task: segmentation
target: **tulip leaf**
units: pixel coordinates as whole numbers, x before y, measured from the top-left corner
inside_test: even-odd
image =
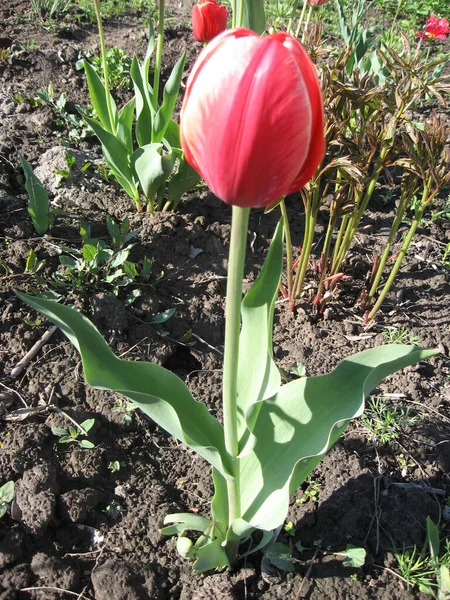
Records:
[[[240,458],[241,516],[256,528],[268,530],[274,529],[282,523],[287,514],[290,496],[315,467],[340,436],[350,420],[362,414],[364,407],[364,399],[381,381],[384,377],[407,366],[434,355],[437,351],[393,344],[370,349],[346,359],[331,374],[314,377],[304,377],[284,385],[274,397],[260,403],[260,409],[253,432],[257,442],[252,451]]]
[[[239,0],[240,2],[244,2],[243,21],[243,27],[251,30],[261,35],[264,33],[266,26],[266,18],[264,8],[264,0]]]
[[[183,194],[188,191],[194,188],[201,179],[201,177],[185,159],[185,158],[181,156],[177,172],[172,176],[169,183],[167,192],[168,196],[168,201],[170,204],[172,210],[175,210]]]
[[[99,139],[102,144],[102,150],[105,159],[113,171],[120,184],[134,200],[138,194],[130,164],[129,154],[127,148],[117,137],[105,130],[99,122],[92,118],[86,117],[87,122]]]
[[[151,143],[137,149],[132,155],[131,160],[135,171],[147,200],[152,204],[157,191],[164,184],[166,179],[171,173],[175,159],[174,152],[164,155],[160,154],[164,146],[160,143]]]
[[[21,157],[21,162],[25,176],[25,188],[29,196],[28,211],[31,217],[36,232],[40,235],[46,233],[50,226],[51,220],[49,205],[49,198],[47,192],[39,178],[35,175],[31,166],[25,159]]]
[[[184,69],[186,58],[186,52],[184,52],[173,68],[171,74],[164,87],[163,101],[161,106],[157,112],[154,119],[152,141],[155,142],[160,142],[164,136],[167,128],[171,119],[172,115],[178,96]]]
[[[150,57],[146,57],[144,63],[141,67],[136,57],[133,57],[130,72],[134,87],[136,102],[136,123],[135,128],[136,138],[139,146],[143,146],[152,142],[152,116],[154,112],[152,108],[148,78],[148,70]]]
[[[122,108],[119,113],[118,119],[117,136],[119,139],[127,149],[128,153],[131,155],[133,151],[133,138],[132,131],[135,106],[135,99],[134,97],[126,103]]]
[[[87,60],[83,61],[90,96],[93,106],[104,129],[110,133],[114,133],[117,125],[117,108],[112,96],[110,94],[110,106],[112,110],[112,115],[109,114],[107,99],[107,93],[104,85],[99,76]],[[111,121],[111,116],[113,117],[113,121]]]
[[[257,279],[244,298],[241,306],[242,328],[240,336],[238,378],[237,384],[238,394],[238,413],[239,425],[238,436],[242,440],[240,450],[242,452],[246,438],[242,439],[247,427],[251,431],[258,412],[256,408],[249,416],[249,409],[252,405],[272,396],[278,392],[281,384],[280,374],[272,358],[272,336],[274,305],[280,282],[283,260],[283,226],[281,220],[277,227],[267,256],[263,267]]]
[[[115,356],[99,332],[89,320],[74,309],[49,300],[17,293],[22,300],[46,316],[59,327],[81,354],[86,381],[94,388],[111,390],[121,393],[164,429],[185,443],[214,466],[224,477],[230,473],[229,456],[225,448],[223,426],[209,413],[206,406],[195,400],[182,380],[172,372],[156,364],[145,362],[124,361]]]

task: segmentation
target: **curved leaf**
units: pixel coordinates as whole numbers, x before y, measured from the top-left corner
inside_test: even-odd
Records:
[[[239,460],[241,488],[241,516],[255,527],[268,530],[277,528],[287,514],[290,495],[313,469],[339,437],[350,420],[362,414],[365,396],[387,375],[436,354],[437,351],[421,349],[415,346],[402,346],[394,344],[370,349],[344,360],[332,373],[323,376],[303,378],[293,381],[282,387],[274,397],[262,403],[253,432],[257,441],[253,450]]]
[[[123,394],[164,429],[189,446],[208,461],[221,473],[225,476],[231,472],[229,465],[229,456],[225,449],[223,427],[208,411],[206,406],[196,401],[180,378],[170,371],[154,363],[126,361],[115,356],[99,332],[89,320],[74,309],[51,301],[18,293],[19,298],[48,317],[53,323],[59,327],[81,354],[86,381],[93,387],[112,390]]]

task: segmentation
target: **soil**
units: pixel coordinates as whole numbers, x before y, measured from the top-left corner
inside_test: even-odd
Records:
[[[283,599],[409,600],[429,597],[414,588],[408,589],[395,572],[394,548],[423,546],[427,515],[440,524],[441,537],[449,536],[450,526],[445,508],[450,490],[450,335],[449,282],[440,262],[443,247],[450,241],[449,219],[428,220],[416,235],[415,244],[374,326],[365,327],[356,301],[376,250],[388,232],[394,207],[383,203],[381,188],[366,218],[371,227],[359,236],[344,270],[349,277],[323,315],[315,315],[306,297],[291,314],[282,300],[276,305],[274,351],[277,364],[288,372],[298,361],[311,376],[331,371],[344,357],[385,341],[384,327],[404,328],[425,346],[440,348],[439,356],[388,378],[374,395],[413,412],[419,418],[388,444],[374,438],[361,420],[354,423],[314,472],[311,483],[304,483],[292,499],[288,519],[295,527],[294,538],[282,534],[279,541],[301,543],[304,550],[293,549],[294,573],[261,571],[261,555],[253,555],[237,572],[192,576],[192,564],[178,557],[175,540],[159,533],[165,514],[193,510],[208,515],[212,489],[209,465],[136,411],[128,411],[118,395],[85,386],[78,353],[57,329],[30,364],[14,377],[13,369],[50,325],[17,299],[13,289],[28,291],[48,285],[59,265],[60,246],[80,246],[80,219],[90,223],[91,234],[107,240],[106,215],[122,222],[127,216],[132,230],[140,230],[130,258],[139,266],[147,255],[153,262],[149,282],[132,286],[142,293],[130,308],[124,305],[126,291],[115,297],[105,282],[62,290],[65,302],[74,303],[96,324],[116,354],[135,360],[152,360],[172,370],[186,381],[194,395],[220,417],[221,365],[224,327],[223,308],[231,210],[202,188],[186,195],[175,213],[137,214],[130,199],[112,182],[104,181],[95,167],[102,157],[95,138],[81,139],[69,150],[78,160],[65,180],[55,174],[55,167],[63,169],[67,129],[57,123],[55,112],[44,103],[35,106],[29,99],[52,82],[56,99],[64,91],[70,111],[89,102],[84,76],[73,67],[80,51],[98,51],[96,28],[73,11],[49,29],[32,18],[29,1],[10,0],[0,6],[1,48],[6,52],[0,60],[1,86],[0,177],[1,297],[0,334],[0,485],[13,479],[17,493],[10,512],[0,520],[0,600],[83,597],[93,600],[270,600]],[[26,157],[49,190],[53,209],[60,209],[49,234],[39,236],[33,231],[21,178],[20,156]],[[147,44],[143,12],[104,22],[107,44],[144,57]],[[245,286],[254,280],[264,259],[278,216],[253,210],[250,221]],[[188,27],[190,13],[174,6],[164,48],[164,76],[185,48],[191,65],[202,46],[194,42]],[[86,450],[75,443],[62,445],[51,429],[70,425],[69,417],[77,421],[96,419],[89,436],[96,448]],[[360,569],[345,567],[339,554],[349,543],[367,550],[366,564]],[[288,199],[294,243],[300,245],[303,223],[299,198]],[[24,272],[30,248],[45,264],[38,275]],[[153,316],[175,307],[174,317],[155,325]],[[80,167],[88,161],[94,166],[84,172]],[[122,89],[117,96],[124,101],[128,92]]]

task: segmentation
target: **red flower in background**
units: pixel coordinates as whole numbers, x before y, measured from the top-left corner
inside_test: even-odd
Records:
[[[226,28],[228,17],[228,11],[226,7],[220,5],[214,0],[200,0],[200,2],[194,5],[192,12],[192,24],[194,37],[197,41],[206,42],[223,32]]]
[[[317,6],[321,6],[329,2],[331,0],[307,0],[307,3],[310,5]]]
[[[425,40],[432,39],[444,39],[446,35],[450,34],[450,25],[448,20],[444,18],[438,19],[432,15],[428,19],[425,26],[424,31],[416,33],[414,37],[419,37]]]
[[[252,31],[242,28],[230,30],[215,38],[200,54],[188,79],[180,120],[181,143],[186,159],[201,175],[215,195],[228,204],[244,207],[265,207],[285,195],[299,190],[312,178],[324,155],[325,149],[322,96],[314,65],[301,44],[293,37],[282,32],[262,38]]]

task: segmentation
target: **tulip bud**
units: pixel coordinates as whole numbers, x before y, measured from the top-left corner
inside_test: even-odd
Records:
[[[214,0],[201,0],[193,6],[192,15],[192,19],[193,33],[194,37],[197,41],[206,42],[223,32],[226,28],[228,17],[228,11],[226,7],[220,5]]]
[[[223,33],[206,46],[198,58],[188,80],[180,120],[181,143],[186,159],[201,175],[215,195],[228,204],[244,207],[265,207],[285,195],[297,191],[305,185],[314,174],[324,155],[325,149],[322,96],[314,65],[301,44],[293,37],[282,32],[262,38],[250,30],[239,28]]]
[[[307,0],[307,2],[309,5],[316,6],[321,6],[329,2],[331,0]]]

